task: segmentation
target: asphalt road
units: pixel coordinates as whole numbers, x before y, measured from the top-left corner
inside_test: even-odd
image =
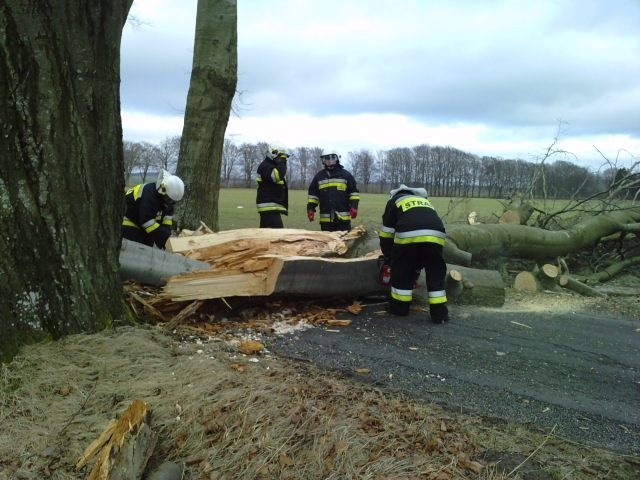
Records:
[[[548,433],[555,426],[554,434],[583,444],[605,448],[627,454],[640,454],[640,319],[626,319],[583,312],[552,313],[504,311],[451,306],[452,320],[442,326],[427,321],[424,313],[413,313],[404,319],[381,312],[383,305],[370,305],[361,316],[353,317],[351,326],[332,329],[315,328],[273,338],[269,348],[278,355],[311,362],[322,368],[343,372],[357,379],[469,413],[523,423]]]

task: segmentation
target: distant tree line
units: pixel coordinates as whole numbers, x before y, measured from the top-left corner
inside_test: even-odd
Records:
[[[609,168],[597,173],[565,160],[557,160],[552,163],[507,159],[489,156],[480,156],[448,146],[434,146],[424,144],[412,147],[396,148],[373,152],[366,149],[347,152],[340,161],[355,176],[361,192],[382,193],[402,183],[415,186],[425,186],[431,196],[508,198],[517,193],[526,193],[538,198],[568,198],[572,196],[587,197],[602,191],[616,179],[633,173],[626,169]],[[135,178],[150,181],[148,175],[164,168],[173,171],[177,161],[180,144],[180,135],[168,137],[157,145],[145,142],[124,141],[125,179]],[[263,159],[268,146],[266,142],[236,144],[227,138],[224,143],[221,174],[221,186],[251,188],[255,186],[255,171]],[[306,189],[316,172],[322,168],[320,157],[322,149],[318,147],[298,147],[292,150],[287,177],[291,189]],[[638,198],[640,188],[636,187],[620,193],[627,198]]]

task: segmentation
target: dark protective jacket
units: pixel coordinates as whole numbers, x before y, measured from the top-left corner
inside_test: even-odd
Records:
[[[446,238],[444,225],[428,198],[416,194],[410,190],[401,190],[396,192],[387,203],[382,219],[382,228],[379,233],[381,250],[385,257],[390,257],[394,245],[403,245],[407,244],[429,242],[444,246]]]
[[[315,211],[318,206],[320,211],[319,223],[342,222],[350,222],[351,218],[349,210],[352,208],[357,210],[360,198],[355,179],[350,172],[345,169],[342,165],[336,164],[330,169],[326,167],[315,175],[310,184],[308,190],[308,198],[307,211]]]
[[[256,202],[258,213],[273,212],[277,212],[288,215],[288,188],[286,180],[287,164],[286,160],[277,162],[266,157],[257,168],[257,189]]]
[[[173,217],[174,209],[173,205],[166,202],[166,197],[157,191],[155,183],[138,184],[125,193],[125,212],[122,224],[124,237],[128,238],[126,229],[135,229],[130,238],[135,241],[139,238],[145,238],[144,243],[150,246],[154,244],[163,249],[170,235],[173,224]]]

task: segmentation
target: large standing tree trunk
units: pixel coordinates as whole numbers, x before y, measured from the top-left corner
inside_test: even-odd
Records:
[[[193,64],[177,171],[177,175],[183,179],[186,187],[184,199],[178,204],[177,218],[180,228],[196,229],[201,221],[218,231],[218,203],[224,138],[237,81],[237,0],[198,0]]]
[[[56,338],[66,334],[101,329],[122,313],[121,285],[118,274],[119,233],[124,187],[119,91],[120,39],[132,0],[40,0],[36,1],[2,0],[0,4],[0,152],[0,317],[0,359],[9,359],[21,344],[45,337]]]

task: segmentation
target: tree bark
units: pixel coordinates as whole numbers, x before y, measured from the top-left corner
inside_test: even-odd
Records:
[[[101,329],[123,313],[120,281],[118,277],[118,256],[124,183],[123,176],[122,132],[120,114],[120,38],[132,0],[114,0],[107,2],[56,0],[23,1],[5,0],[0,3],[0,127],[0,221],[4,227],[0,240],[0,359],[9,359],[21,344],[48,337],[57,338],[67,334]]]
[[[237,82],[237,0],[198,0],[194,51],[191,79],[187,100],[184,125],[177,169],[177,174],[185,183],[185,196],[177,205],[176,220],[181,228],[195,229],[202,221],[218,231],[218,203],[224,138]]]

